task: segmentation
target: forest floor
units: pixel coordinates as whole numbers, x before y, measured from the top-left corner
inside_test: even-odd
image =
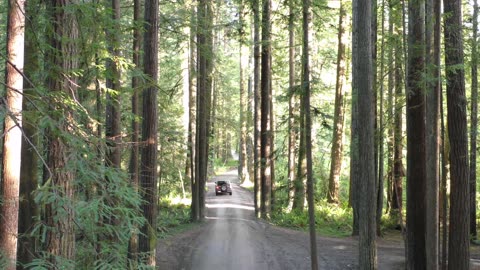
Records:
[[[253,196],[251,192],[238,186],[238,179],[235,170],[215,177],[208,184],[206,203],[207,212],[205,222],[186,231],[173,235],[161,240],[157,248],[157,269],[199,270],[208,269],[218,270],[225,269],[237,270],[246,269],[273,270],[310,269],[310,245],[308,233],[275,226],[254,217]],[[319,269],[338,270],[358,268],[358,238],[353,237],[337,238],[317,236],[317,252],[319,260]],[[400,269],[405,269],[405,253],[403,241],[399,232],[392,232],[377,240],[378,268],[391,270]],[[232,184],[233,195],[216,196],[213,187],[216,180],[230,180]],[[480,247],[476,246],[472,250],[472,260],[471,269],[480,269]]]

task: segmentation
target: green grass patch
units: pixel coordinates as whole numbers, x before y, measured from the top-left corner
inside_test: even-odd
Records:
[[[229,171],[238,167],[238,161],[236,160],[231,159],[226,161],[222,161],[221,159],[215,159],[214,164],[215,173],[216,175],[221,174],[225,172]]]
[[[157,229],[159,238],[165,238],[172,235],[188,230],[197,224],[191,222],[190,213],[190,206],[185,199],[171,198],[167,198],[160,201],[159,206],[159,212],[157,222]]]
[[[319,201],[315,207],[315,218],[316,230],[320,235],[334,237],[345,237],[351,235],[352,229],[352,211],[348,208],[330,204],[325,201]],[[287,212],[284,208],[272,215],[271,221],[276,225],[301,230],[308,230],[309,223],[307,210]]]

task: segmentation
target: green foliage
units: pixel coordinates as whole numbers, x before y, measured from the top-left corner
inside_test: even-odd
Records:
[[[345,206],[340,207],[329,204],[324,200],[316,202],[315,211],[316,230],[321,234],[326,236],[343,237],[351,234],[352,227],[351,227],[353,216],[351,209]],[[295,211],[288,213],[284,209],[280,209],[272,215],[272,222],[276,225],[288,227],[303,230],[307,230],[309,225],[308,213],[307,210],[301,212]]]
[[[93,145],[88,139],[92,139],[96,143],[103,143],[102,149],[106,149],[105,141],[99,141],[95,138],[85,138],[66,133],[60,133],[68,145],[72,146],[75,151],[70,153],[65,169],[75,173],[74,188],[76,192],[73,197],[59,196],[63,192],[49,179],[35,191],[35,201],[39,206],[52,205],[56,210],[56,214],[52,218],[56,220],[67,219],[73,212],[76,235],[76,256],[75,261],[69,261],[63,258],[56,258],[56,267],[60,269],[120,269],[125,267],[128,243],[131,236],[144,222],[140,209],[141,197],[130,184],[128,175],[117,169],[106,167],[98,157],[98,153],[91,150]],[[37,259],[27,266],[33,269],[52,269],[49,260],[50,254],[43,253]],[[39,222],[31,232],[41,243],[45,243],[47,234],[52,230],[43,223]]]
[[[238,165],[238,160],[229,159],[225,161],[226,160],[218,159],[218,158],[214,160],[215,175],[216,174],[220,174],[225,172],[229,170],[236,169]]]
[[[171,234],[184,229],[185,228],[189,228],[191,220],[190,209],[190,205],[185,204],[180,202],[176,202],[173,200],[166,199],[162,199],[159,204],[158,227],[158,232],[159,238],[164,238]]]

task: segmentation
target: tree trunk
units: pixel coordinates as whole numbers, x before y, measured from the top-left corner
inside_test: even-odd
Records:
[[[50,174],[45,177],[50,178],[53,186],[61,196],[51,203],[46,205],[45,213],[47,224],[52,229],[47,233],[46,244],[46,251],[53,256],[50,259],[52,264],[59,264],[58,259],[67,260],[73,260],[75,256],[75,241],[74,212],[71,204],[74,197],[74,173],[66,170],[66,166],[69,162],[68,154],[71,150],[64,138],[53,134],[70,133],[69,122],[73,120],[73,113],[68,109],[63,109],[62,120],[57,118],[59,130],[49,130],[47,164]],[[60,70],[50,69],[48,74],[47,85],[50,90],[57,93],[63,92],[68,98],[75,99],[77,87],[76,78],[63,76],[70,73],[78,68],[76,39],[78,38],[78,25],[74,14],[65,10],[76,4],[76,1],[67,1],[53,0],[50,5],[52,14],[53,30],[52,36],[49,67],[60,67]],[[60,105],[55,105],[55,110],[62,110]]]
[[[358,191],[359,175],[359,155],[358,151],[359,145],[359,133],[358,120],[359,114],[358,109],[358,89],[352,86],[352,93],[351,102],[352,106],[351,113],[351,133],[350,156],[350,175],[349,198],[349,205],[352,207],[353,213],[352,236],[359,236],[359,212],[358,197],[359,189]]]
[[[394,165],[394,117],[395,113],[394,106],[394,93],[395,83],[394,70],[395,72],[394,63],[394,52],[395,42],[387,41],[387,66],[388,64],[387,73],[387,97],[387,118],[391,121],[388,125],[387,130],[388,135],[387,142],[388,159],[387,164],[387,210],[392,218],[393,185],[394,173],[393,174]],[[393,22],[394,17],[392,13],[394,8],[392,0],[388,0],[388,12],[389,16],[388,23],[388,35],[392,41],[394,36],[393,27],[394,23]]]
[[[448,244],[447,246],[448,238],[448,205],[447,184],[449,160],[449,146],[448,137],[446,131],[446,127],[444,119],[444,105],[443,91],[441,91],[440,102],[440,109],[441,131],[442,152],[441,159],[441,171],[442,175],[441,180],[441,191],[440,195],[441,207],[442,231],[442,241],[441,245],[442,251],[442,261],[441,270],[447,270],[448,266]]]
[[[261,157],[262,163],[261,184],[261,216],[264,218],[270,218],[271,210],[272,188],[272,150],[273,146],[271,120],[271,101],[272,97],[271,82],[271,46],[270,42],[271,30],[271,24],[270,20],[271,10],[271,0],[263,0],[262,17],[262,41],[261,64]]]
[[[337,66],[336,85],[333,134],[331,153],[331,163],[329,181],[328,195],[327,200],[331,203],[339,203],[339,186],[341,171],[343,152],[343,133],[345,109],[344,108],[345,103],[344,98],[345,91],[343,87],[346,83],[346,44],[348,36],[346,32],[348,21],[347,12],[344,5],[344,1],[340,1],[340,9],[338,35]]]
[[[352,103],[351,116],[351,132],[350,155],[350,176],[349,199],[349,204],[353,210],[353,214],[352,235],[355,236],[359,235],[359,195],[358,197],[359,189],[359,181],[360,165],[359,146],[360,148],[359,134],[360,130],[358,122],[359,116],[358,97],[359,99],[358,87],[354,86],[352,89],[351,105]],[[358,55],[353,52],[357,50],[355,38],[357,38],[358,32],[354,32],[352,43],[352,62]],[[359,7],[352,7],[352,14],[357,14],[358,10],[355,10],[365,4],[365,3],[352,2]],[[355,22],[355,27],[357,27],[357,22]]]
[[[425,45],[425,0],[414,0],[408,2],[408,16],[409,20],[408,43],[408,50],[407,105],[407,267],[410,269],[425,269],[426,265],[426,249],[425,245],[426,223],[426,201],[425,194],[426,190],[425,135],[425,97],[423,79],[425,67],[424,47]]]
[[[145,1],[145,10],[144,55],[143,62],[144,72],[148,77],[148,83],[145,87],[143,92],[142,121],[142,140],[143,144],[141,150],[140,183],[140,191],[142,195],[143,202],[141,208],[143,214],[146,220],[140,231],[139,240],[139,251],[147,254],[144,260],[145,264],[155,267],[156,261],[156,220],[157,214],[158,190],[157,186],[158,178],[157,164],[158,148],[158,120],[157,105],[158,59],[158,34],[159,12],[159,0]]]
[[[112,0],[111,3],[113,26],[109,29],[107,31],[109,51],[111,55],[109,60],[107,60],[107,69],[109,70],[106,82],[107,91],[106,110],[106,118],[105,127],[107,146],[106,157],[106,163],[107,167],[120,168],[121,158],[121,122],[120,91],[121,86],[120,82],[121,74],[117,61],[121,55],[120,48],[120,42],[119,38],[120,30],[120,4],[119,0]]]
[[[9,0],[8,5],[7,50],[7,58],[5,79],[6,83],[6,116],[4,122],[3,153],[2,157],[3,163],[1,194],[3,204],[0,207],[0,252],[4,255],[7,260],[7,270],[16,270],[18,234],[19,208],[20,180],[21,154],[22,142],[22,113],[23,91],[23,80],[22,76],[24,63],[25,25],[25,1]]]
[[[395,97],[394,142],[394,157],[393,182],[392,205],[392,212],[400,218],[403,206],[403,178],[406,174],[403,162],[403,145],[402,110],[405,102],[402,102],[403,94],[401,67],[401,57],[397,57],[395,61]]]
[[[44,177],[50,180],[53,187],[60,195],[52,202],[46,205],[45,212],[47,226],[51,228],[48,232],[46,238],[46,251],[51,255],[50,262],[56,265],[62,260],[73,260],[75,256],[75,233],[73,204],[74,194],[74,173],[65,169],[69,162],[69,154],[71,150],[65,138],[55,134],[71,133],[70,123],[75,119],[70,108],[62,108],[61,104],[53,104],[51,109],[62,111],[62,118],[56,117],[58,130],[48,130],[48,143],[47,166],[49,174]],[[51,49],[49,56],[47,85],[50,90],[56,93],[62,93],[70,99],[76,99],[77,89],[77,78],[65,76],[78,68],[77,49],[76,40],[78,36],[78,26],[75,15],[66,10],[77,3],[75,1],[52,0],[50,4],[53,27],[53,32],[51,38]]]
[[[425,5],[426,31],[426,78],[432,78],[426,85],[426,175],[427,179],[426,188],[426,247],[427,269],[438,269],[439,265],[439,198],[439,186],[440,182],[439,167],[440,148],[439,145],[439,127],[438,123],[440,111],[440,91],[437,82],[440,78],[440,74],[439,67],[435,58],[435,53],[437,49],[435,45],[440,46],[440,43],[436,44],[435,39],[438,34],[435,28],[436,20],[434,4],[434,0],[427,0]]]
[[[385,0],[382,0],[381,11],[381,48],[380,65],[380,69],[379,92],[374,96],[378,97],[379,109],[380,113],[377,114],[378,122],[378,127],[376,131],[377,138],[378,156],[377,191],[377,210],[376,215],[377,231],[377,235],[380,236],[381,234],[381,219],[383,214],[384,194],[384,81],[383,83],[385,64],[384,65],[385,45]]]
[[[190,50],[189,69],[189,120],[188,143],[188,147],[189,159],[188,163],[189,167],[186,172],[190,172],[189,174],[191,187],[192,197],[191,212],[190,210],[192,220],[198,220],[197,215],[199,211],[198,206],[197,192],[195,179],[196,165],[195,163],[196,159],[196,120],[196,76],[197,72],[196,57],[196,39],[195,41],[196,33],[196,14],[195,5],[192,5],[191,9],[190,36],[189,46]]]
[[[311,268],[313,270],[317,270],[319,266],[318,263],[317,250],[316,235],[315,214],[314,193],[314,189],[312,147],[312,122],[310,110],[310,94],[311,96],[310,81],[309,44],[310,9],[310,0],[303,0],[303,41],[302,68],[303,74],[302,78],[304,89],[302,97],[303,105],[305,109],[305,128],[307,172],[307,185],[309,224],[310,246]]]
[[[139,180],[139,141],[140,129],[139,122],[136,118],[140,116],[139,103],[139,88],[141,84],[139,76],[132,76],[132,87],[133,91],[131,103],[132,105],[132,114],[134,118],[131,123],[132,127],[132,144],[129,168],[129,171],[131,179],[131,183],[138,192]],[[133,29],[133,63],[136,68],[140,68],[141,64],[140,62],[141,34],[141,28],[138,26],[141,19],[141,0],[134,0],[133,19],[137,26]],[[138,234],[132,234],[129,242],[128,251],[129,260],[137,261],[138,245]]]
[[[445,56],[447,87],[447,111],[448,130],[450,145],[451,191],[450,196],[451,200],[450,215],[449,252],[448,256],[449,268],[458,270],[469,269],[469,220],[470,216],[469,207],[468,156],[467,122],[466,109],[465,82],[463,53],[461,1],[444,0],[444,12],[449,15],[445,17],[444,37],[445,35]]]
[[[261,160],[261,96],[260,81],[261,73],[260,75],[261,64],[260,41],[260,0],[252,0],[254,21],[254,84],[254,154],[254,196],[255,212],[257,217],[260,217],[261,213],[261,167],[262,169]]]
[[[105,132],[106,146],[105,163],[106,167],[115,170],[120,170],[121,162],[121,102],[120,98],[121,94],[121,82],[120,84],[121,74],[117,61],[121,57],[119,40],[120,26],[120,4],[119,0],[111,0],[112,24],[106,31],[108,46],[110,57],[107,61],[106,66],[107,71],[106,86],[108,90],[106,93]],[[113,212],[105,221],[111,225],[115,225],[118,219]],[[112,208],[118,201],[114,198],[105,203]],[[107,236],[111,242],[118,241],[113,234]],[[107,173],[106,179],[107,183],[112,181]]]
[[[353,87],[357,96],[355,97],[357,109],[353,112],[358,114],[356,125],[363,128],[357,130],[358,149],[354,155],[359,159],[356,164],[358,167],[354,170],[358,174],[357,182],[355,186],[358,190],[359,194],[366,194],[367,196],[357,196],[359,235],[359,269],[377,269],[376,241],[376,198],[377,190],[375,182],[374,127],[374,103],[372,54],[371,23],[370,19],[372,15],[371,5],[371,1],[366,0],[355,0],[353,3],[353,42],[352,61],[353,67]]]
[[[438,71],[439,67],[436,66],[434,37],[439,33],[435,32],[434,0],[427,0],[425,4],[426,33],[426,77],[431,78],[426,84],[426,185],[426,263],[427,269],[437,270],[439,266],[439,176],[439,108],[440,102],[439,98],[440,94],[437,86],[438,76],[440,75]]]
[[[305,202],[305,183],[307,175],[306,152],[305,124],[305,107],[301,105],[300,109],[299,120],[299,134],[300,138],[298,155],[297,170],[294,185],[294,196],[292,209],[298,211],[303,211]]]
[[[470,190],[470,234],[475,240],[477,236],[476,207],[477,204],[476,199],[476,183],[477,141],[478,115],[478,73],[477,69],[478,65],[478,57],[477,53],[478,43],[477,37],[478,33],[478,1],[474,0],[473,20],[473,34],[471,48],[472,46],[471,59],[471,76],[472,80],[471,87],[471,105],[470,148],[470,170],[469,174]]]
[[[37,248],[37,244],[34,237],[29,234],[35,223],[35,219],[39,214],[39,208],[35,202],[33,192],[37,186],[37,180],[39,176],[39,170],[31,168],[37,168],[38,164],[38,155],[35,148],[39,146],[39,137],[37,134],[35,125],[37,112],[30,102],[24,98],[23,101],[22,125],[23,131],[21,153],[20,192],[20,197],[23,198],[20,202],[18,232],[19,236],[17,260],[22,264],[30,263],[35,257]],[[32,16],[32,11],[35,7],[27,3],[25,8],[27,17],[25,27],[26,36],[25,41],[25,63],[29,63],[25,65],[24,74],[24,95],[35,96],[32,85],[30,80],[25,78],[31,78],[33,74],[39,70],[39,48],[27,38],[33,34],[34,16]]]
[[[288,4],[289,6],[289,22],[288,26],[289,34],[289,93],[288,91],[289,98],[288,111],[289,109],[288,128],[288,202],[288,209],[292,210],[295,193],[295,177],[296,151],[298,132],[297,122],[295,119],[295,112],[297,109],[297,100],[295,88],[295,13],[293,0],[289,0]]]
[[[394,151],[392,195],[391,215],[397,218],[400,226],[404,225],[402,221],[403,195],[403,178],[406,174],[403,164],[403,127],[403,111],[404,103],[402,72],[402,48],[402,44],[400,36],[402,31],[401,20],[401,10],[402,6],[397,1],[394,5],[394,10],[392,14],[394,23],[394,30],[398,35],[395,43],[394,72],[395,90],[394,97],[395,95],[394,114]]]
[[[243,52],[244,34],[243,28],[244,26],[244,22],[243,15],[244,11],[243,2],[241,1],[239,9],[239,21],[241,29],[239,44],[240,44],[239,52],[240,74],[240,125],[241,123],[240,150],[240,181],[241,183],[250,182],[250,177],[248,169],[248,154],[247,150],[248,134],[247,126],[248,122],[248,90],[245,86],[244,71],[245,67],[244,59],[246,54]]]
[[[197,60],[198,68],[197,91],[197,110],[195,156],[196,160],[195,162],[196,170],[195,174],[196,192],[198,207],[197,221],[204,220],[205,202],[205,187],[208,171],[208,160],[209,154],[208,150],[210,129],[211,128],[210,117],[210,107],[212,95],[211,92],[212,84],[210,76],[211,72],[212,50],[211,19],[212,12],[209,1],[205,0],[199,0],[199,4],[197,12],[198,27],[197,30],[197,51],[198,55]]]

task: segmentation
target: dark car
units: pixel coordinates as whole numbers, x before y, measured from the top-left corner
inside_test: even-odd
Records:
[[[216,181],[215,184],[215,192],[217,196],[220,194],[228,194],[232,195],[232,191],[230,181]]]

